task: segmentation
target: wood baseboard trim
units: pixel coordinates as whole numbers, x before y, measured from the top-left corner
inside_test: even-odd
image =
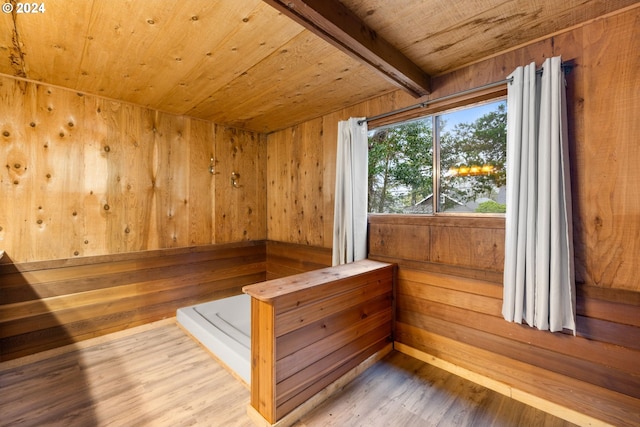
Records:
[[[388,343],[384,348],[372,355],[354,368],[319,392],[278,421],[273,424],[268,421],[251,405],[247,405],[247,413],[256,426],[261,427],[288,427],[292,425],[302,417],[326,400],[353,380],[370,367],[390,353],[393,349],[392,343]]]
[[[394,349],[405,354],[487,388],[528,405],[575,424],[583,426],[604,427],[614,427],[612,425],[600,420],[581,413],[574,410],[518,389],[467,369],[446,361],[430,354],[401,343],[395,342]]]

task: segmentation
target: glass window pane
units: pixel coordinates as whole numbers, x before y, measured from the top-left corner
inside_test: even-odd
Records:
[[[369,204],[368,211],[374,213],[433,213],[431,197],[433,191],[432,122],[431,117],[413,121],[401,123],[376,129],[369,132]]]
[[[438,123],[440,151],[440,169],[439,212],[449,212],[474,213],[478,212],[505,213],[506,178],[506,100],[482,105],[437,116]]]

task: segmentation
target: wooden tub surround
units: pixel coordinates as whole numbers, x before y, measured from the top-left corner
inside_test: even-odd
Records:
[[[392,346],[393,288],[395,265],[371,260],[364,260],[353,263],[317,270],[246,286],[242,290],[251,296],[252,347],[251,402],[248,412],[258,425],[287,425],[302,415],[298,410],[294,416],[285,417],[310,399],[317,405],[317,398],[328,397],[331,385],[348,373],[354,372],[365,361],[376,360],[389,352]]]

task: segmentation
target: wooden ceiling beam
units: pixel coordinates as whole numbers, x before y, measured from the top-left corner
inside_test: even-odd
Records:
[[[353,57],[371,66],[391,81],[416,97],[420,97],[430,93],[430,76],[403,54],[369,27],[350,10],[337,0],[263,0],[268,4],[300,24],[307,29]]]

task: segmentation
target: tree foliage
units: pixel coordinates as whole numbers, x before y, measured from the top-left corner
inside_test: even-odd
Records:
[[[406,212],[408,207],[414,207],[433,193],[433,135],[431,117],[391,126],[370,132],[369,141],[369,212]],[[492,198],[496,190],[506,184],[506,106],[502,102],[496,109],[469,123],[460,123],[449,129],[442,117],[438,117],[440,133],[439,137],[440,145],[441,187],[440,193],[446,195],[451,202],[461,204],[483,197]],[[447,173],[450,169],[469,165],[492,166],[492,173],[473,176],[463,176]]]
[[[399,126],[389,127],[374,131],[369,140],[369,212],[402,212],[403,206],[412,205],[432,192],[432,154],[431,143],[432,139],[431,120],[427,119],[403,123]]]

